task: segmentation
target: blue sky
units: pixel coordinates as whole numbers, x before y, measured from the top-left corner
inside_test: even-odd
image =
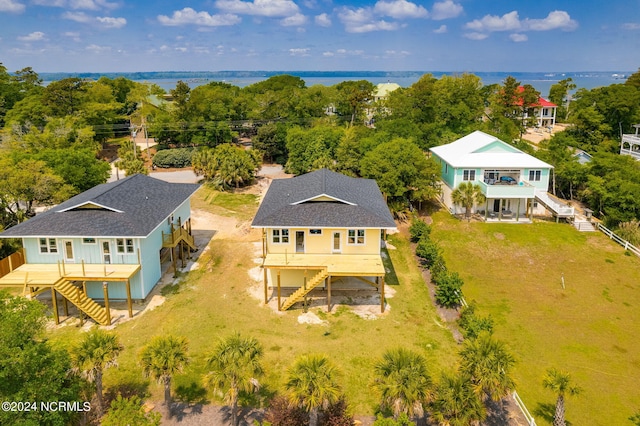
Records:
[[[611,0],[606,2],[590,0],[539,0],[533,1],[493,0],[240,0],[173,1],[157,0],[0,0],[0,60],[11,72],[30,65],[38,72],[210,71],[229,70],[385,70],[482,72],[499,71],[636,71],[640,64],[640,0]]]

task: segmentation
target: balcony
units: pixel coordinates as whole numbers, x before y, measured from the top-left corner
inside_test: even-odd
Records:
[[[621,147],[620,154],[625,155],[629,155],[633,157],[638,160],[640,160],[640,137],[637,135],[625,134],[622,138],[622,143]]]
[[[493,182],[493,180],[488,180],[487,182],[479,181],[477,183],[481,188],[483,193],[488,199],[511,198],[533,198],[535,194],[535,187],[525,182],[521,181],[516,184],[509,184],[497,181]]]

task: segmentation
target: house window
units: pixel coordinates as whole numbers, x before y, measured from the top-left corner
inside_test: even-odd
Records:
[[[540,181],[541,179],[541,170],[530,170],[529,173],[529,181]]]
[[[289,230],[287,229],[273,229],[272,234],[272,242],[275,243],[282,243],[284,244],[289,243]]]
[[[474,170],[463,170],[463,181],[475,181],[475,175],[476,171]]]
[[[322,229],[310,229],[309,232],[310,235],[322,235]]]
[[[348,230],[348,244],[359,245],[363,245],[365,242],[365,230],[363,229],[352,229]]]
[[[47,239],[48,238],[41,238],[40,237],[39,242],[40,253],[49,253],[53,254],[58,253],[57,244],[56,245],[56,240],[51,238]]]
[[[133,253],[135,252],[134,245],[134,240],[132,239],[126,239],[118,238],[117,240],[116,238],[116,243],[117,253],[121,254],[128,253]]]
[[[85,244],[96,244],[96,239],[94,238],[83,238],[82,243]]]

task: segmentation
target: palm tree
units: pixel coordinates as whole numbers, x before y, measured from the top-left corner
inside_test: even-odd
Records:
[[[471,215],[471,210],[474,204],[481,204],[485,202],[486,198],[480,186],[469,181],[463,182],[453,191],[451,195],[453,203],[465,207],[465,217],[468,219]]]
[[[188,346],[186,338],[167,335],[167,336],[155,336],[140,352],[140,361],[145,377],[152,377],[164,385],[164,400],[170,416],[171,414],[171,380],[173,375],[182,371],[189,362],[187,354]]]
[[[565,405],[564,403],[565,395],[577,395],[581,392],[580,388],[571,384],[570,375],[554,368],[547,370],[547,375],[543,380],[543,386],[548,389],[554,391],[557,395],[553,425],[556,426],[565,426]]]
[[[263,352],[262,347],[255,338],[243,338],[237,333],[220,342],[216,349],[206,361],[207,365],[210,370],[205,377],[205,386],[211,387],[216,391],[224,392],[225,403],[231,405],[232,425],[237,426],[238,422],[237,414],[239,392],[249,392],[257,390],[259,386],[257,379],[263,372],[260,362]]]
[[[104,407],[102,378],[104,369],[117,365],[117,358],[123,348],[119,341],[117,336],[100,329],[96,329],[86,334],[82,340],[71,351],[72,360],[75,371],[79,371],[90,381],[95,382],[98,407],[98,416],[101,416]]]
[[[459,426],[476,425],[486,417],[486,409],[481,399],[474,390],[469,377],[464,374],[443,374],[439,383],[436,389],[436,395],[430,410],[432,416],[440,425],[447,426]]]
[[[285,386],[290,394],[290,399],[292,403],[305,409],[309,414],[309,422],[310,426],[317,426],[318,414],[320,408],[327,408],[329,405],[338,401],[341,395],[340,388],[336,381],[337,369],[326,356],[316,354],[299,356],[288,371],[288,378]]]
[[[382,395],[381,405],[383,409],[391,409],[396,420],[401,413],[405,413],[412,417],[424,415],[424,405],[433,397],[433,384],[429,375],[426,359],[421,355],[410,350],[402,348],[396,348],[384,353],[382,359],[375,364],[375,375],[374,386]]]
[[[483,332],[475,339],[466,340],[460,355],[460,371],[470,378],[476,392],[479,396],[486,395],[496,401],[507,395],[515,386],[511,373],[515,360],[504,343],[494,338],[487,332]]]

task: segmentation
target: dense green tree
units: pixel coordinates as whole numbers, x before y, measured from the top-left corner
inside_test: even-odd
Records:
[[[340,127],[319,126],[308,129],[296,126],[291,128],[287,131],[286,141],[286,145],[288,153],[288,160],[284,169],[288,172],[297,175],[302,174],[325,167],[332,168],[335,155],[335,150],[344,134],[344,129]]]
[[[337,92],[337,104],[338,114],[342,116],[346,116],[350,117],[350,124],[353,125],[357,118],[364,120],[364,113],[369,101],[373,98],[373,94],[375,87],[371,82],[364,80],[357,81],[344,81],[334,86]]]
[[[636,72],[630,75],[625,82],[626,86],[627,85],[633,86],[640,90],[640,67]]]
[[[577,85],[573,83],[573,79],[569,77],[551,85],[549,93],[549,101],[557,105],[556,116],[556,122],[562,122],[567,118],[568,112],[569,92],[576,89]]]
[[[252,182],[261,163],[261,158],[259,152],[252,150],[246,150],[227,144],[223,144],[213,148],[204,148],[194,153],[192,157],[192,163],[195,173],[203,176],[205,180],[210,182],[220,189],[224,190],[233,187],[237,188]]]
[[[463,374],[459,374],[443,373],[439,382],[436,387],[435,398],[430,407],[430,412],[433,418],[439,425],[454,426],[461,426],[476,425],[486,418],[486,409],[481,399],[474,391],[469,378]]]
[[[312,354],[299,356],[288,371],[287,379],[285,385],[290,397],[292,403],[303,408],[309,415],[309,426],[316,426],[318,423],[318,417],[320,409],[325,409],[331,404],[336,402],[340,399],[341,393],[340,388],[336,380],[338,372],[336,368],[329,359],[325,355]]]
[[[129,176],[136,174],[143,174],[148,175],[149,171],[146,166],[142,157],[141,150],[133,141],[123,141],[118,151],[119,160],[115,163],[117,168],[125,171],[126,175]]]
[[[543,380],[543,386],[552,391],[557,395],[553,424],[555,426],[566,426],[565,417],[565,397],[577,395],[581,392],[580,388],[572,384],[570,375],[568,373],[560,371],[552,367],[551,369],[547,370],[547,374]]]
[[[270,162],[275,162],[281,164],[285,164],[287,157],[286,141],[287,129],[287,125],[284,123],[279,123],[271,122],[259,127],[257,131],[257,135],[252,139],[252,147],[257,150],[263,153],[265,161]]]
[[[480,186],[470,181],[466,182],[463,182],[453,191],[451,195],[453,203],[461,206],[465,208],[465,217],[470,220],[472,209],[474,205],[485,203],[486,198]]]
[[[68,353],[64,350],[52,347],[43,337],[44,328],[46,321],[44,314],[46,308],[40,302],[0,291],[0,366],[0,400],[5,401],[40,403],[53,400],[60,401],[77,402],[80,410],[86,410],[81,401],[82,379],[70,373],[72,367]],[[75,423],[78,419],[78,412],[62,410],[48,410],[38,408],[31,410],[0,410],[0,425],[51,425],[62,426]]]
[[[509,351],[504,342],[496,339],[489,333],[482,333],[475,339],[469,339],[464,342],[464,346],[460,354],[460,371],[469,378],[476,393],[480,396],[485,396],[497,401],[508,395],[515,387],[512,372],[515,361],[514,357]]]
[[[175,88],[170,90],[170,93],[173,100],[172,106],[173,104],[174,115],[175,119],[188,121],[190,117],[189,114],[189,104],[190,94],[191,90],[188,84],[181,80],[180,79],[177,83]]]
[[[263,373],[261,362],[263,351],[262,347],[256,339],[242,337],[237,333],[221,341],[211,355],[207,358],[206,363],[209,370],[204,380],[207,387],[212,388],[216,392],[221,392],[224,396],[224,400],[231,408],[231,422],[233,426],[238,426],[238,401],[241,393],[255,392],[260,387],[258,379]]]
[[[120,426],[124,425],[139,426],[159,426],[161,417],[159,413],[152,411],[147,413],[139,397],[135,395],[127,399],[119,395],[111,403],[110,408],[105,416],[101,420],[101,426]]]
[[[402,412],[411,417],[424,417],[426,404],[433,398],[433,384],[431,380],[426,359],[420,354],[404,348],[399,348],[386,351],[381,359],[375,363],[375,377],[373,386],[381,395],[381,408],[392,412],[396,420]]]
[[[116,366],[118,357],[123,348],[116,335],[100,329],[95,329],[84,335],[83,339],[71,350],[72,362],[75,369],[80,372],[91,382],[95,383],[97,400],[97,418],[101,417],[104,408],[102,379],[104,370],[112,366]]]
[[[165,335],[152,338],[150,342],[142,348],[139,357],[144,376],[155,379],[164,386],[164,402],[171,417],[171,379],[177,374],[182,372],[189,363],[187,340],[183,337],[177,337],[170,335]]]
[[[76,77],[71,77],[51,82],[44,90],[43,95],[43,101],[51,110],[55,116],[61,117],[74,114],[79,112],[85,95],[88,83],[80,78]]]

